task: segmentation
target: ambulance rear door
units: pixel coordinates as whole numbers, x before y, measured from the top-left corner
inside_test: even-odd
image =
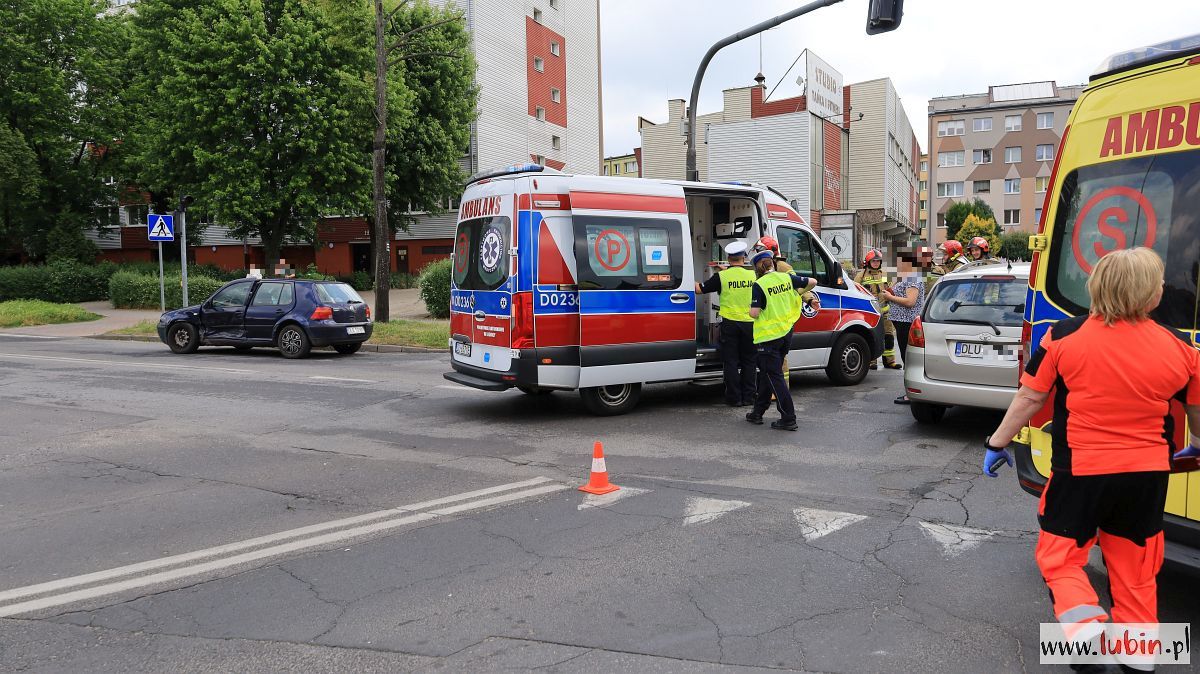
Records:
[[[690,229],[682,186],[646,180],[622,180],[574,177],[570,192],[580,310],[580,387],[692,379],[696,371],[696,303]]]

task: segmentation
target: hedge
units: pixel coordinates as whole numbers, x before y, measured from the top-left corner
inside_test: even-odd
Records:
[[[422,271],[418,280],[419,296],[424,303],[430,315],[436,318],[450,318],[450,294],[452,262],[449,258],[428,264]]]
[[[109,280],[108,291],[114,308],[158,309],[160,305],[159,280],[157,275],[148,275],[125,271],[116,272]],[[192,305],[200,304],[223,285],[225,281],[204,276],[194,275],[189,271],[188,281],[189,291],[189,300]],[[170,274],[165,277],[166,304],[168,309],[183,307],[181,274]]]
[[[21,299],[40,300],[56,303],[75,303],[108,299],[109,278],[119,269],[114,263],[104,263],[97,265],[87,265],[66,261],[58,261],[46,265],[32,266],[0,267],[0,301]]]

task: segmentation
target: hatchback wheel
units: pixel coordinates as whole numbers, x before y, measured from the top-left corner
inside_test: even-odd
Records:
[[[947,408],[944,406],[914,401],[910,402],[910,409],[914,418],[918,423],[932,425],[940,423],[944,416]]]
[[[304,330],[296,325],[287,325],[279,334],[277,341],[281,353],[285,358],[296,359],[307,356],[311,348],[311,344]]]
[[[866,377],[870,360],[869,355],[870,351],[866,341],[862,336],[852,333],[844,333],[836,342],[830,354],[830,359],[825,371],[828,377],[834,384],[844,386],[858,384]]]
[[[627,413],[635,407],[640,397],[641,383],[636,383],[584,388],[579,391],[586,408],[592,413],[598,416],[612,416]]]
[[[169,347],[174,353],[183,354],[188,354],[193,353],[199,348],[199,341],[198,332],[195,326],[189,323],[179,322],[174,324],[168,329],[167,336],[167,343]]]

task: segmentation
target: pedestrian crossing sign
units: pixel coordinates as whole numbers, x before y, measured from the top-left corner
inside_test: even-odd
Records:
[[[169,242],[174,241],[173,219],[173,215],[149,214],[147,224],[149,241],[162,241]]]

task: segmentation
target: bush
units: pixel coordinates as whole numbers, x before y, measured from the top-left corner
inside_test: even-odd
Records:
[[[437,318],[448,318],[450,314],[450,293],[452,262],[449,258],[431,263],[424,268],[418,280],[419,294],[430,315]]]
[[[85,237],[80,227],[67,224],[61,224],[52,229],[47,235],[46,244],[46,257],[48,262],[64,261],[87,265],[94,263],[99,253],[97,246]]]
[[[0,301],[23,299],[45,299],[45,274],[43,268],[38,266],[15,266],[0,268]]]
[[[247,277],[247,271],[242,269],[232,270],[227,270],[210,263],[197,265],[190,265],[188,269],[189,279],[194,275],[206,277],[227,282],[241,278]],[[157,276],[157,266],[150,273]]]
[[[126,271],[120,271],[112,275],[109,281],[109,294],[114,308],[128,308],[155,309],[159,307],[159,281],[157,275],[147,275]],[[223,285],[226,281],[188,273],[189,300],[192,305],[201,303]],[[165,277],[166,304],[168,309],[183,307],[181,274],[170,274]]]
[[[417,283],[418,277],[412,274],[402,273],[391,274],[390,283],[391,289],[408,289],[415,288]]]
[[[374,282],[372,276],[368,273],[364,271],[355,271],[349,279],[349,283],[356,291],[370,290],[374,287]]]
[[[108,299],[108,279],[118,268],[110,262],[97,265],[87,265],[65,260],[59,260],[43,266],[0,267],[0,301],[21,299],[40,300],[56,303],[74,303]]]
[[[297,274],[297,278],[303,279],[333,281],[335,277],[321,273],[316,265],[310,263],[305,270]]]
[[[1028,248],[1028,240],[1030,235],[1028,233],[1010,232],[1002,235],[999,249],[996,256],[1002,258],[1015,261],[1019,260],[1024,261],[1028,261],[1032,259],[1032,254]]]

